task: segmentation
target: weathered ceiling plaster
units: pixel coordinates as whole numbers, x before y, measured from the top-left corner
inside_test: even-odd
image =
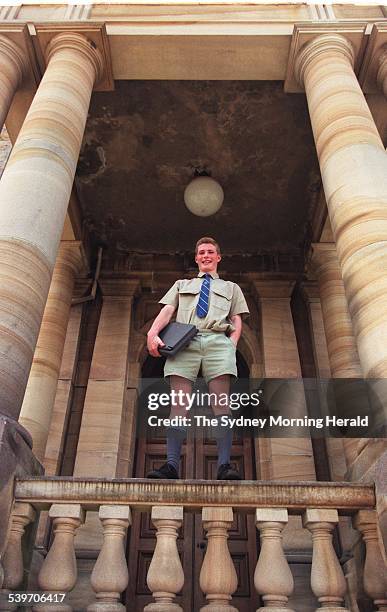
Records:
[[[118,81],[114,92],[94,93],[77,171],[76,185],[87,224],[96,241],[123,251],[169,253],[191,251],[195,241],[202,235],[214,235],[227,253],[300,252],[307,237],[307,230],[321,183],[305,97],[301,95],[284,94],[282,82],[242,81]],[[183,201],[184,189],[192,178],[195,167],[206,168],[221,184],[225,193],[225,202],[217,214],[208,218],[195,217],[186,208]]]

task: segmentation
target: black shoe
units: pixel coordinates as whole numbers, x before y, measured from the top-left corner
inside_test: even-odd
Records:
[[[147,478],[156,479],[178,479],[178,473],[174,466],[168,463],[164,463],[160,468],[151,471],[147,474]]]
[[[226,463],[219,466],[217,474],[217,480],[242,480],[241,476],[240,475],[237,470],[233,469],[230,463]]]

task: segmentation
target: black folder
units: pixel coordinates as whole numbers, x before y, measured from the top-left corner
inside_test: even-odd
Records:
[[[159,334],[160,339],[165,343],[165,347],[159,347],[158,350],[161,355],[168,357],[176,355],[181,350],[186,347],[193,338],[198,332],[196,325],[177,323],[179,322],[172,322],[167,325]]]

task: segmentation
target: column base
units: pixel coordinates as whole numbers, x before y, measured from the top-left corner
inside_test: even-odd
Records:
[[[287,607],[274,607],[268,606],[266,607],[262,607],[256,610],[256,612],[295,612],[294,610]]]
[[[73,609],[72,606],[65,604],[43,604],[41,605],[33,606],[32,609],[33,612],[72,612]]]
[[[334,606],[324,607],[323,606],[316,609],[315,612],[350,612],[347,608],[343,607]]]
[[[183,612],[183,611],[182,607],[175,603],[159,602],[153,602],[144,607],[144,612]]]
[[[87,612],[126,612],[126,609],[124,605],[118,602],[100,602],[96,601],[91,604],[87,607]]]
[[[238,610],[234,607],[228,604],[223,605],[219,603],[214,603],[216,604],[208,604],[200,609],[200,612],[238,612]]]

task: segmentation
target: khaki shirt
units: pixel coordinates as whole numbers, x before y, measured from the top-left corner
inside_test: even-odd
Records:
[[[205,318],[199,318],[196,313],[196,309],[203,280],[204,272],[200,272],[197,278],[177,280],[171,288],[158,303],[165,305],[170,305],[178,308],[176,322],[194,324],[200,330],[206,329],[229,334],[235,329],[231,323],[230,318],[235,315],[249,315],[249,310],[241,289],[237,284],[219,278],[218,274],[213,273],[210,287],[209,310]]]

